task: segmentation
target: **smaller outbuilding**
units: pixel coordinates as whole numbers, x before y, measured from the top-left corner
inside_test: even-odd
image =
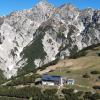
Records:
[[[42,78],[37,78],[35,81],[35,85],[41,85],[42,84],[41,79]]]
[[[67,79],[66,83],[68,84],[66,85],[74,85],[75,84],[75,80],[73,79]]]

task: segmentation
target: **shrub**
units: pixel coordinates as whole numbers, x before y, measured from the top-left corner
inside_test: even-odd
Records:
[[[91,71],[91,74],[100,74],[100,71],[98,71],[94,70],[96,71]]]
[[[21,100],[21,98],[10,97],[6,97],[5,95],[5,97],[1,96],[0,99],[1,100]],[[24,100],[26,100],[25,98]]]
[[[74,89],[63,89],[62,92],[63,94],[67,94],[75,92],[74,91]]]
[[[30,76],[21,76],[16,78],[12,78],[10,82],[7,83],[7,86],[13,86],[22,85],[26,85],[32,83],[34,83],[36,78],[41,77],[38,75],[34,74]]]
[[[66,73],[71,73],[71,71],[67,71]]]
[[[89,46],[85,48],[84,48],[78,52],[76,52],[73,56],[72,54],[69,58],[75,59],[86,55],[88,53],[85,51],[90,50],[94,50],[94,48],[100,46],[100,43],[99,43],[97,44],[96,44]],[[100,53],[98,53],[98,56],[100,56]]]
[[[100,76],[98,76],[98,79],[100,79]]]
[[[92,93],[90,92],[85,92],[84,99],[84,100],[88,100],[89,99],[90,100],[90,98],[92,95]]]
[[[94,94],[89,98],[92,100],[100,100],[100,94],[96,93]]]
[[[82,50],[83,51],[80,51],[76,53],[75,54],[70,56],[69,58],[75,59],[86,55],[87,54],[86,51]]]
[[[6,77],[4,75],[2,70],[0,70],[0,84],[2,84],[7,81]]]
[[[99,58],[100,57],[100,53],[98,53]]]
[[[14,97],[19,98],[24,98],[37,97],[41,95],[41,89],[36,87],[31,87],[27,86],[29,87],[19,88],[17,89],[13,87],[9,87],[5,86],[4,87],[0,87],[0,96]],[[8,98],[8,100],[9,100],[9,99]]]
[[[85,91],[84,100],[100,100],[100,94],[97,93],[93,94],[90,92],[86,92]]]
[[[49,95],[53,95],[57,93],[57,89],[45,89],[47,90],[43,91],[44,94]]]
[[[90,78],[90,77],[86,72],[83,76],[83,78]]]
[[[63,93],[66,100],[79,100],[79,95],[76,93],[74,93],[74,89],[63,89],[62,92]]]
[[[100,86],[93,86],[93,89],[96,89],[94,90],[99,89],[100,91]]]
[[[43,91],[43,100],[59,100],[57,94],[56,96],[57,90],[58,89],[45,89],[47,90]]]
[[[82,96],[84,92],[82,91],[80,91],[75,94],[80,97],[81,96]]]

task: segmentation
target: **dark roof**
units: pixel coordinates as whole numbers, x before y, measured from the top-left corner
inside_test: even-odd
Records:
[[[60,81],[61,77],[62,76],[53,76],[47,75],[43,75],[42,77],[42,81],[51,81],[55,82],[56,81]]]
[[[73,79],[68,79],[67,82],[75,82],[75,80]]]

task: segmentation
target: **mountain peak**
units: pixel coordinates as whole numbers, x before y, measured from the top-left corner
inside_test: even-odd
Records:
[[[37,6],[41,6],[39,7],[43,6],[50,5],[47,0],[39,0],[39,2],[35,5]]]
[[[39,0],[39,2],[48,2],[48,0]]]
[[[48,4],[48,1],[46,0],[39,0],[38,5],[41,4]]]
[[[71,10],[76,9],[76,7],[70,3],[66,4],[64,4],[58,8],[63,9]]]

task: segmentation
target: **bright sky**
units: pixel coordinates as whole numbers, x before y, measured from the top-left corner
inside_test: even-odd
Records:
[[[26,9],[30,8],[40,0],[0,0],[0,15],[5,15],[13,11],[19,10]],[[97,9],[100,9],[100,0],[48,0],[49,2],[56,6],[59,6],[65,3],[71,3],[77,7],[81,9],[83,9],[89,7]]]

